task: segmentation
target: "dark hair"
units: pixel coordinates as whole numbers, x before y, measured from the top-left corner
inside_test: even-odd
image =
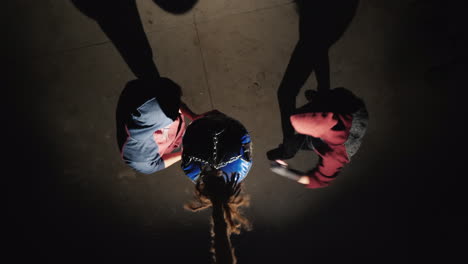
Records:
[[[231,175],[230,179],[226,182],[222,171],[219,170],[203,171],[196,183],[193,200],[185,204],[184,208],[193,212],[200,211],[212,207],[211,235],[212,239],[212,244],[211,251],[213,254],[213,259],[215,263],[236,263],[234,251],[230,239],[230,234],[240,234],[242,229],[251,230],[251,224],[241,213],[239,208],[243,206],[249,206],[251,200],[248,196],[240,194],[242,183],[238,183],[236,175]]]
[[[132,111],[132,110],[137,108],[150,99],[156,97],[159,104],[166,115],[174,115],[174,110],[171,108],[177,108],[177,112],[180,107],[182,94],[181,87],[173,81],[167,78],[157,78],[153,79],[140,79],[132,80],[127,83],[120,96],[119,103],[123,109]]]
[[[239,153],[242,143],[240,139],[248,132],[240,122],[221,113],[218,114],[212,115],[197,120],[193,122],[188,126],[183,139],[183,144],[184,148],[183,155],[185,160],[190,156],[196,157],[202,160],[208,161],[212,164],[217,164]],[[213,148],[216,147],[218,154],[215,161],[213,159]],[[218,137],[218,142],[216,145],[213,139],[213,135],[221,132]]]
[[[181,105],[181,101],[182,91],[180,86],[176,83],[170,79],[162,77],[155,82],[147,81],[149,86],[152,86],[152,89],[155,89],[155,95],[158,102],[165,115],[173,120],[175,120],[179,114],[179,110]]]

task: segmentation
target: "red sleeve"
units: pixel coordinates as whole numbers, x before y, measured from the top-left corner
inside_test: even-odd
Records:
[[[337,121],[333,119],[333,113],[303,113],[301,114],[297,114],[290,117],[291,124],[298,133],[315,137],[320,138],[324,135],[328,133],[332,127],[336,125]]]
[[[291,123],[294,128],[298,133],[315,137],[320,138],[328,144],[335,145],[344,144],[348,137],[352,123],[352,116],[336,115],[330,112],[325,112],[323,113],[319,112],[317,113],[306,113],[293,115],[290,117]],[[331,129],[337,124],[339,120],[343,125],[343,129],[337,130]]]
[[[305,187],[310,188],[319,188],[328,186],[335,179],[337,175],[345,164],[349,163],[349,159],[344,145],[340,145],[338,146],[333,146],[331,151],[323,155],[317,152],[320,156],[318,165],[309,176],[309,184]]]

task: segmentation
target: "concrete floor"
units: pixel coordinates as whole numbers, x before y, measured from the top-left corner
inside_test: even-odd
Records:
[[[410,224],[410,214],[421,211],[426,219],[450,216],[440,204],[439,196],[456,192],[450,187],[432,188],[447,171],[443,164],[449,159],[442,150],[451,151],[440,139],[458,135],[443,129],[450,120],[443,117],[456,108],[452,103],[464,68],[464,40],[459,24],[463,16],[448,16],[458,9],[442,1],[379,1],[361,0],[356,15],[344,35],[330,50],[332,86],[345,86],[365,100],[371,117],[369,129],[359,152],[331,187],[310,191],[269,171],[265,152],[278,144],[281,137],[276,91],[298,37],[298,17],[292,0],[202,0],[188,13],[181,15],[167,14],[150,0],[136,0],[159,72],[183,86],[184,99],[197,113],[215,108],[241,121],[252,134],[254,145],[254,165],[245,182],[245,192],[252,196],[252,206],[245,211],[255,230],[232,238],[239,263],[408,263],[408,253],[413,251],[409,233],[416,230]],[[4,12],[8,37],[3,50],[8,65],[5,101],[16,103],[7,109],[8,147],[12,161],[7,160],[11,170],[3,176],[14,179],[9,189],[9,219],[13,220],[8,237],[12,255],[18,263],[30,257],[50,263],[90,262],[165,263],[209,263],[209,211],[195,214],[184,210],[182,206],[191,196],[193,185],[183,174],[178,165],[149,176],[135,173],[120,160],[116,142],[114,113],[118,98],[126,82],[135,77],[113,45],[95,22],[84,15],[69,1],[35,1],[17,0]],[[298,168],[311,168],[316,160],[312,153],[301,153],[292,163]],[[424,232],[432,226],[426,222],[420,235],[429,239],[440,234]],[[316,87],[313,74],[304,89]],[[298,104],[306,102],[301,93]],[[447,170],[458,172],[454,165]]]

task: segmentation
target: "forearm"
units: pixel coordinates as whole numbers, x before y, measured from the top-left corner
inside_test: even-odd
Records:
[[[336,177],[339,173],[344,165],[345,165],[347,161],[344,157],[338,156],[336,151],[328,154],[325,156],[320,156],[319,161],[315,169],[312,170],[308,175],[310,179],[309,183],[307,184],[307,188],[319,188],[324,187],[330,185],[332,181],[336,179]]]
[[[298,183],[300,183],[304,185],[308,188],[313,189],[325,187],[330,185],[330,182],[333,181],[334,177],[330,178],[326,180],[320,179],[313,174],[311,175],[303,175],[299,177]]]
[[[164,163],[165,167],[166,168],[172,165],[180,160],[181,160],[181,158],[182,152],[175,152],[177,153],[172,153],[166,154],[162,156],[162,159]]]
[[[317,174],[320,174],[316,168],[312,174],[308,174],[300,171],[289,168],[285,165],[274,164],[271,168],[272,171],[281,176],[286,178],[297,182],[304,185],[308,188],[319,188],[323,187],[328,186],[330,181],[334,180],[334,177],[317,177]]]
[[[180,110],[184,116],[188,117],[189,119],[194,120],[199,116],[193,112],[183,101],[181,104]]]
[[[326,180],[321,179],[315,175],[313,174],[311,175],[305,175],[300,178],[298,182],[304,185],[308,188],[313,189],[325,187],[330,185],[330,182],[333,181],[334,177]]]

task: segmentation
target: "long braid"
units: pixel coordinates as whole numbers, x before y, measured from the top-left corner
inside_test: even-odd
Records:
[[[226,220],[226,212],[222,203],[216,201],[213,203],[211,232],[212,238],[212,242],[211,251],[213,254],[213,263],[232,264],[237,262],[230,238],[230,232],[229,224]]]
[[[250,200],[248,196],[240,195],[240,190],[241,184],[231,182],[225,183],[220,171],[210,171],[204,176],[199,178],[195,188],[193,200],[184,205],[185,209],[195,212],[203,210],[212,206],[211,232],[212,244],[211,251],[213,254],[213,263],[235,263],[237,262],[230,239],[231,233],[240,234],[241,229],[250,230],[251,226],[249,221],[241,215],[239,208],[242,206],[249,206]],[[233,176],[234,182],[237,177]],[[202,177],[205,181],[201,181]]]
[[[193,166],[197,167],[196,175],[188,176],[196,183],[193,200],[184,205],[186,209],[196,212],[212,207],[211,228],[211,251],[214,263],[237,263],[230,238],[231,234],[240,234],[242,228],[247,230],[251,228],[249,221],[238,212],[240,207],[249,205],[250,198],[240,194],[242,179],[246,176],[251,165],[251,147],[250,137],[241,123],[221,113],[207,116],[195,121],[188,127],[183,140],[184,149],[183,160],[183,167],[185,172],[192,172]],[[233,174],[224,172],[223,168],[231,164],[232,168],[238,168]]]

